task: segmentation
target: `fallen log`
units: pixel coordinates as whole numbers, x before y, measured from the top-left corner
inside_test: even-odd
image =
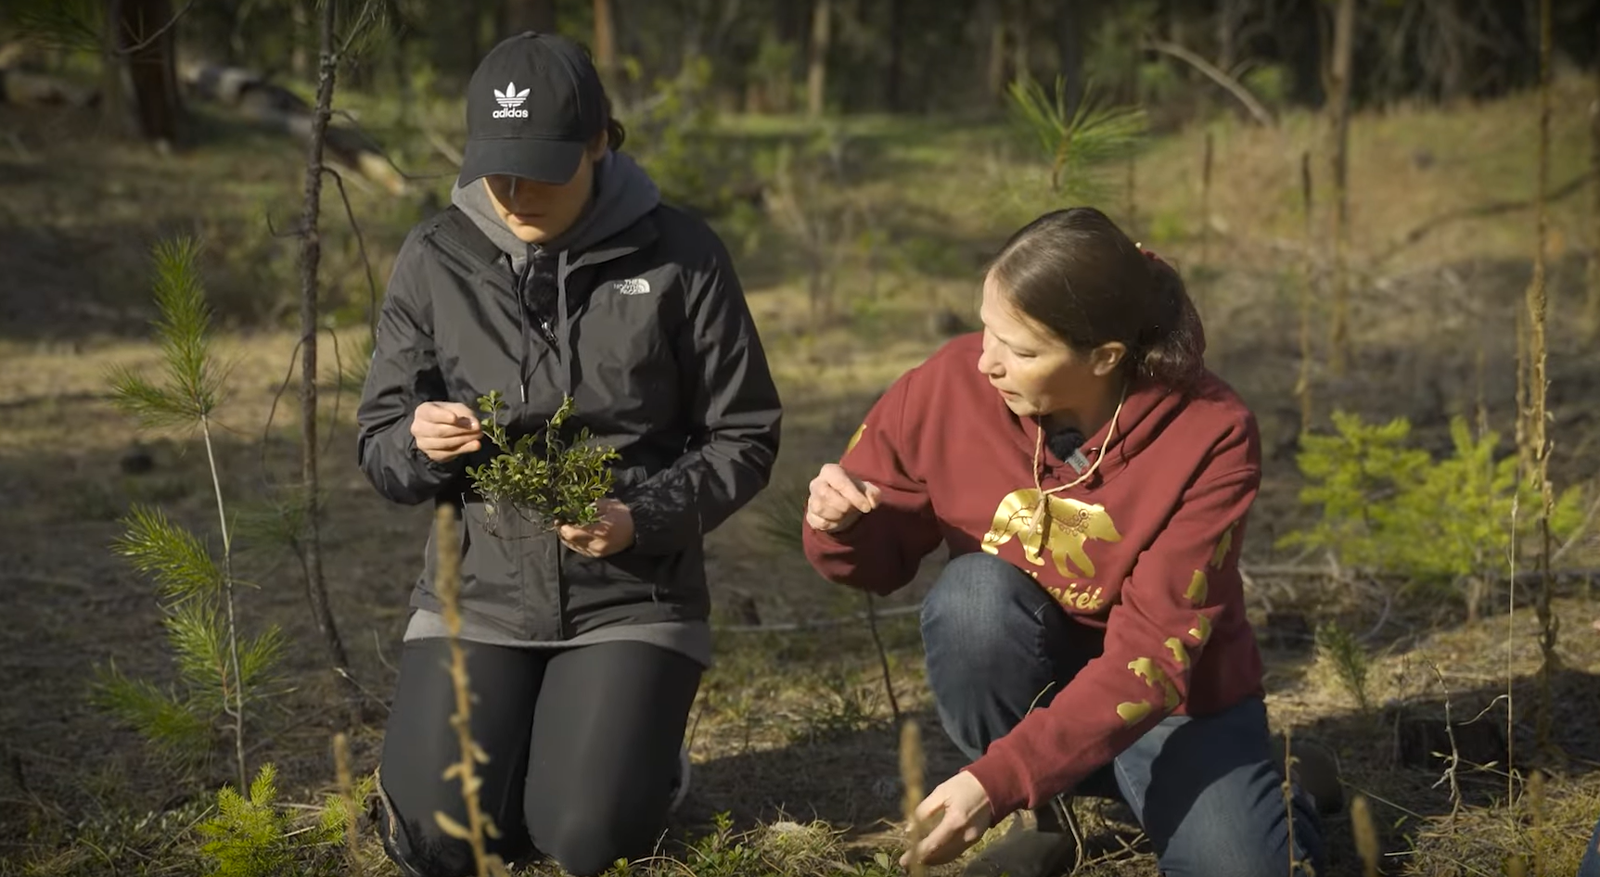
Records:
[[[304,144],[310,142],[313,108],[295,93],[249,70],[205,64],[188,63],[179,65],[179,77],[188,97],[219,105],[248,120],[291,137]],[[24,54],[8,45],[0,55],[0,104],[33,107],[63,107],[87,109],[100,105],[101,89],[21,68]],[[408,182],[370,138],[354,128],[330,124],[326,132],[325,149],[329,159],[373,182],[394,195],[405,195],[409,189]]]
[[[82,86],[53,76],[0,66],[0,104],[28,107],[53,107],[90,108],[99,106],[99,89]]]
[[[180,78],[191,96],[227,107],[245,118],[293,137],[302,142],[309,142],[314,111],[308,102],[293,92],[246,69],[195,63],[180,64]],[[381,186],[394,195],[404,195],[409,184],[376,144],[358,130],[329,124],[324,145],[328,157]]]

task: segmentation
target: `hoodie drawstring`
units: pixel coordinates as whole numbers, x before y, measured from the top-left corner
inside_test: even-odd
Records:
[[[561,370],[564,398],[573,396],[575,385],[575,358],[572,354],[570,332],[570,315],[566,283],[569,269],[568,250],[563,250],[559,253],[556,274],[556,288],[559,330],[558,347],[558,355],[561,361]]]
[[[522,404],[527,404],[527,378],[529,367],[528,309],[525,293],[527,281],[533,270],[533,248],[530,244],[522,273],[517,279],[516,285],[517,305],[519,316],[519,359],[518,382],[520,400]]]

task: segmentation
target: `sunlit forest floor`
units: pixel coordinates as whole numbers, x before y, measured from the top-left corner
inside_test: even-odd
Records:
[[[171,677],[152,587],[109,550],[130,502],[156,503],[204,533],[216,520],[204,453],[191,434],[145,435],[109,404],[111,366],[151,367],[148,250],[162,236],[189,232],[204,241],[205,281],[219,314],[219,352],[232,363],[219,450],[224,493],[242,509],[299,473],[296,390],[277,397],[296,358],[296,241],[302,150],[231,120],[202,114],[204,146],[170,155],[95,140],[93,119],[1,109],[0,247],[0,576],[11,621],[1,628],[0,874],[198,874],[193,827],[232,772],[225,757],[183,782],[86,698],[97,666],[163,681]],[[819,581],[781,529],[806,478],[838,453],[879,391],[974,318],[981,262],[1019,224],[1061,203],[1028,143],[998,124],[938,119],[846,118],[820,134],[798,120],[726,118],[696,137],[740,159],[732,184],[768,180],[785,143],[799,156],[775,189],[794,195],[811,236],[739,199],[713,219],[733,247],[788,409],[774,487],[709,538],[718,652],[692,717],[693,792],[662,846],[661,873],[870,873],[876,852],[898,857],[902,790],[889,696],[861,597]],[[1392,873],[1501,874],[1507,852],[1538,850],[1547,874],[1571,873],[1600,808],[1600,608],[1583,576],[1563,577],[1554,609],[1562,624],[1550,746],[1533,741],[1539,651],[1529,586],[1492,591],[1484,617],[1470,624],[1459,595],[1364,577],[1276,541],[1314,521],[1296,464],[1299,304],[1324,250],[1325,158],[1313,152],[1317,222],[1308,238],[1301,203],[1301,153],[1316,142],[1311,117],[1292,114],[1271,130],[1231,120],[1159,134],[1132,161],[1107,167],[1084,194],[1184,272],[1206,321],[1209,363],[1253,405],[1264,435],[1266,476],[1246,551],[1250,610],[1265,652],[1273,727],[1337,751],[1349,795],[1367,795]],[[1534,190],[1535,102],[1527,95],[1477,106],[1401,109],[1356,119],[1351,150],[1352,359],[1343,377],[1318,364],[1311,379],[1320,424],[1337,408],[1375,420],[1408,417],[1419,446],[1447,453],[1451,417],[1483,418],[1511,452],[1516,377],[1514,320],[1531,271]],[[383,102],[349,97],[354,116],[385,142],[419,194],[400,199],[350,178],[358,241],[335,189],[324,196],[330,329],[322,337],[326,577],[355,676],[368,693],[368,718],[352,735],[355,773],[371,773],[429,513],[385,504],[354,467],[354,393],[339,371],[359,371],[368,313],[406,228],[442,201],[453,170],[432,141],[455,142],[456,108],[444,105],[402,120]],[[246,545],[243,618],[285,628],[293,688],[252,737],[251,762],[278,765],[282,800],[315,806],[335,787],[329,740],[343,725],[338,681],[327,672],[292,554]],[[1600,436],[1600,350],[1580,335],[1590,194],[1580,185],[1552,204],[1549,256],[1552,475],[1558,487],[1592,484]],[[913,608],[939,563],[932,559],[915,585],[876,606],[896,704],[925,731],[929,789],[962,765],[930,711]],[[1125,813],[1109,802],[1081,801],[1092,874],[1151,874],[1154,858]],[[1586,82],[1558,82],[1550,180],[1557,190],[1587,172]],[[1313,647],[1313,629],[1330,618],[1358,635],[1371,664],[1365,709]],[[1449,712],[1476,729],[1458,734],[1457,803],[1428,727]],[[1360,873],[1347,816],[1330,817],[1331,875]],[[1314,361],[1325,364],[1330,305],[1320,283],[1310,299]],[[1576,571],[1600,566],[1593,535],[1577,539],[1557,565]],[[391,874],[366,821],[360,825],[369,873]],[[1515,745],[1509,780],[1503,745],[1509,673]],[[1208,192],[1200,173],[1207,135],[1216,158]],[[1535,796],[1524,781],[1535,768],[1548,778]]]

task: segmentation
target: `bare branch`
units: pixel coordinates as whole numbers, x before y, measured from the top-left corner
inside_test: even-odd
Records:
[[[1244,85],[1202,57],[1177,44],[1162,40],[1152,39],[1145,43],[1149,49],[1177,58],[1191,65],[1231,93],[1262,126],[1276,128],[1276,121],[1271,114]]]
[[[1536,207],[1539,202],[1538,198],[1497,201],[1445,213],[1423,222],[1409,231],[1405,236],[1373,259],[1375,263],[1385,262],[1443,226],[1465,220],[1486,218]],[[1554,203],[1581,191],[1593,176],[1587,172],[1544,194],[1545,204]]]
[[[195,0],[188,0],[185,4],[169,21],[154,32],[137,43],[130,46],[121,47],[116,50],[117,55],[127,56],[135,54],[148,48],[168,33],[190,10],[194,5]]]
[[[369,287],[369,327],[370,335],[375,341],[377,322],[377,302],[378,294],[375,279],[364,243],[364,239],[346,191],[343,178],[336,170],[326,167],[322,170],[333,178],[339,190],[342,202],[345,208],[347,217],[358,244],[358,250],[362,260]]]

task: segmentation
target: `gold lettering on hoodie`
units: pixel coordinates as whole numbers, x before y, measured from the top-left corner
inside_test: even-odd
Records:
[[[1214,551],[1209,567],[1215,569],[1220,569],[1232,548],[1234,532],[1237,525],[1237,521],[1226,529]]]
[[[1045,590],[1064,608],[1070,611],[1096,613],[1103,607],[1105,602],[1102,598],[1103,588],[1097,587],[1090,591],[1078,590],[1078,583],[1071,583],[1065,588],[1054,586],[1045,586]],[[1028,571],[1028,574],[1037,580],[1038,572]]]
[[[863,422],[854,433],[847,443],[844,455],[848,455],[856,446],[864,435],[867,428],[867,423]]]
[[[1045,498],[1045,520],[1034,522],[1034,510],[1040,507],[1040,490],[1027,488],[1008,493],[1002,500],[994,516],[991,530],[983,537],[981,547],[987,553],[997,555],[1000,547],[1015,538],[1020,539],[1028,562],[1043,566],[1043,551],[1049,549],[1057,572],[1064,578],[1093,578],[1096,568],[1085,549],[1086,543],[1092,540],[1119,542],[1122,537],[1104,506],[1053,496]]]
[[[1178,706],[1180,699],[1176,686],[1167,674],[1152,658],[1142,657],[1129,662],[1128,668],[1148,686],[1162,691],[1164,696],[1164,708],[1169,711]]]
[[[1164,644],[1169,650],[1173,654],[1174,660],[1179,667],[1188,667],[1188,657],[1187,652],[1180,640],[1176,637],[1172,637],[1166,640]]]
[[[1124,721],[1125,725],[1130,727],[1139,723],[1153,711],[1152,705],[1145,702],[1125,702],[1118,705],[1116,709],[1118,716]]]
[[[1198,607],[1205,603],[1208,593],[1208,578],[1203,570],[1195,570],[1189,586],[1185,593],[1185,597],[1190,601],[1193,606]]]

